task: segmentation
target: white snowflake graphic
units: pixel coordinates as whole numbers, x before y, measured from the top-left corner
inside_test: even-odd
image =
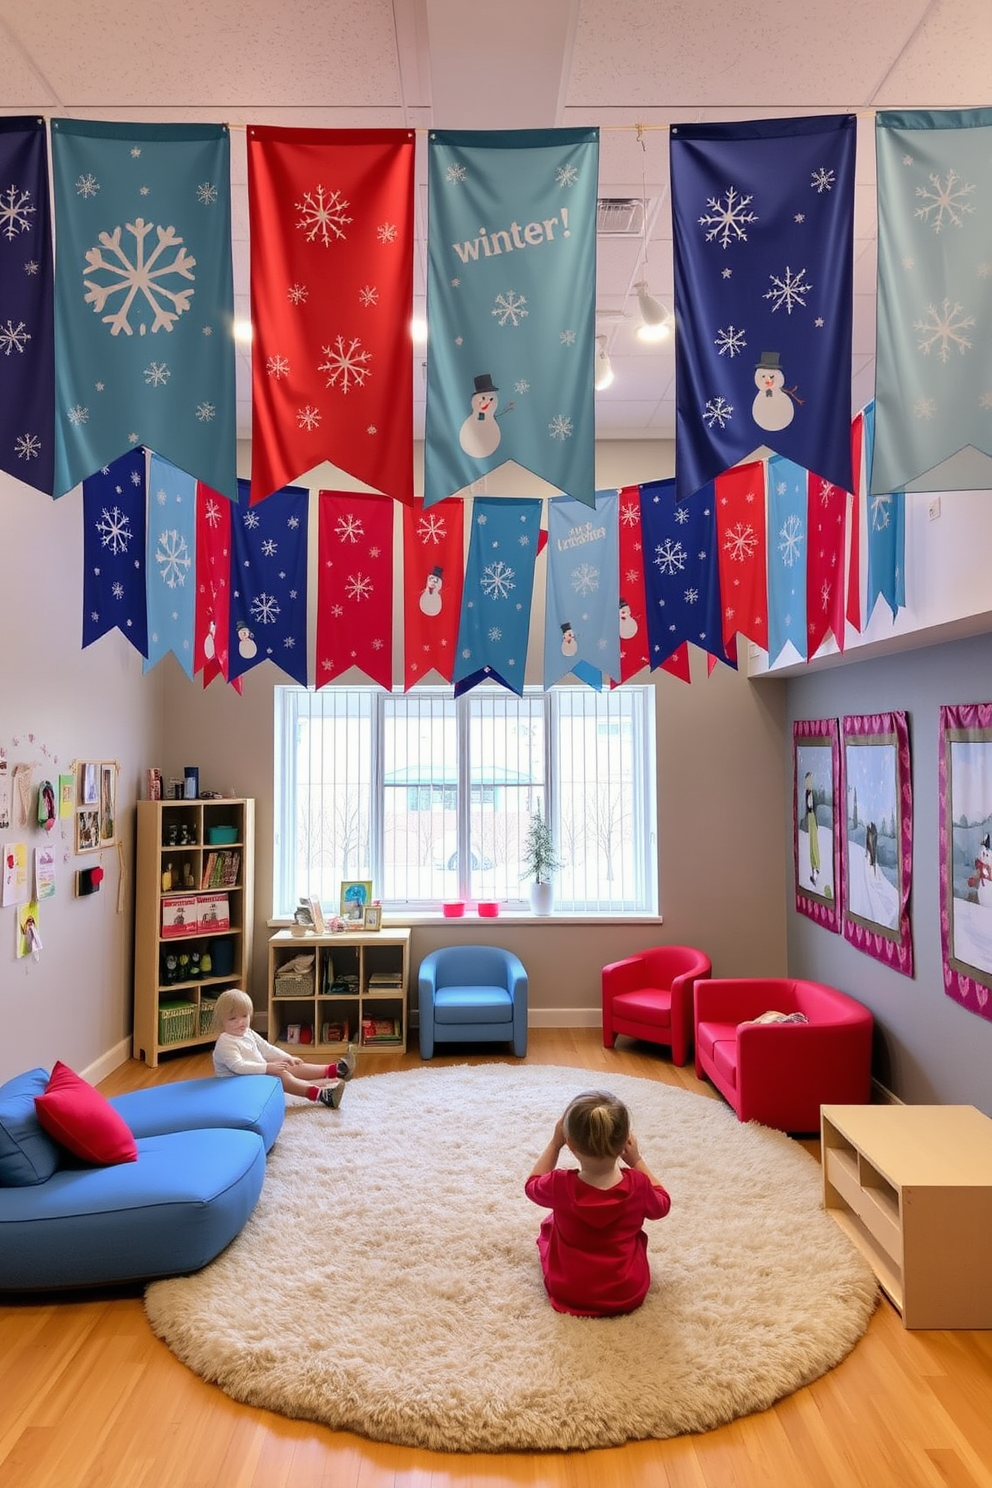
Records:
[[[565,329],[560,334],[560,341],[563,346],[572,346],[576,344],[576,332],[571,329]]]
[[[266,358],[266,371],[269,376],[278,379],[288,376],[290,372],[290,365],[287,358],[279,354],[273,354]]]
[[[835,172],[831,169],[820,167],[812,173],[810,185],[819,194],[832,189],[836,181]]]
[[[988,410],[992,410],[992,391],[984,391],[979,397],[979,406],[983,409]]]
[[[357,545],[360,538],[364,537],[364,528],[362,520],[350,513],[349,513],[339,518],[335,527],[336,534],[341,542],[347,541]]]
[[[417,535],[419,541],[425,544],[429,542],[438,546],[445,537],[447,532],[444,518],[431,513],[426,513],[418,520]]]
[[[577,168],[573,165],[569,164],[557,168],[555,172],[555,179],[559,187],[566,187],[571,188],[579,179]]]
[[[216,415],[216,408],[212,403],[206,402],[201,402],[196,409],[196,417],[201,422],[208,422],[213,420]]]
[[[681,505],[676,508],[675,515],[675,521],[680,525],[684,525],[688,523],[690,519],[690,514],[687,507]]]
[[[728,530],[723,544],[724,550],[732,561],[744,563],[748,561],[753,557],[757,547],[758,539],[752,524],[738,521]]]
[[[787,517],[779,533],[780,540],[778,544],[784,566],[791,568],[800,560],[804,536],[801,518],[793,514]]]
[[[144,371],[144,377],[146,384],[153,386],[165,386],[171,374],[167,364],[153,361]]]
[[[185,537],[175,529],[169,529],[160,534],[155,554],[160,576],[165,584],[172,590],[183,586],[192,561]]]
[[[202,205],[211,205],[216,202],[218,195],[218,190],[216,186],[209,182],[205,182],[198,185],[196,193],[197,199]]]
[[[24,265],[24,271],[29,276],[36,276],[39,272],[40,266],[38,262],[34,260],[27,260]]]
[[[365,285],[359,292],[359,301],[362,307],[367,308],[375,306],[378,302],[379,292],[376,287],[369,285]]]
[[[89,248],[85,254],[88,267],[84,273],[85,301],[92,304],[95,312],[102,312],[111,296],[120,294],[122,298],[116,311],[102,317],[113,335],[134,333],[129,316],[134,309],[139,333],[144,334],[149,327],[146,319],[140,316],[141,310],[153,312],[150,329],[153,333],[163,329],[170,332],[181,314],[188,310],[194,293],[194,288],[170,288],[165,279],[172,275],[191,283],[196,260],[187,251],[174,227],[158,227],[137,217],[134,222],[124,225],[134,239],[133,260],[122,245],[122,228],[118,225],[111,233],[101,232],[98,237],[102,247]],[[146,239],[154,226],[158,242],[146,255]],[[98,280],[89,276],[104,272],[112,277],[107,280]],[[162,258],[169,250],[175,250],[172,259],[166,262]]]
[[[78,404],[70,408],[67,415],[69,421],[71,425],[76,426],[86,423],[89,419],[89,409],[83,406]]]
[[[705,242],[717,240],[725,250],[732,241],[747,241],[746,228],[758,220],[757,214],[748,210],[753,198],[751,194],[741,196],[735,187],[729,187],[721,197],[711,197],[707,199],[708,212],[698,219],[699,224],[708,229],[705,235]]]
[[[932,227],[935,233],[940,233],[946,224],[962,227],[964,216],[974,212],[974,204],[967,199],[976,188],[974,184],[965,183],[953,168],[948,168],[946,180],[942,182],[937,173],[929,173],[930,189],[921,185],[916,188],[916,194],[925,204],[917,208],[914,215]]]
[[[205,503],[203,510],[204,521],[215,531],[221,521],[222,513],[220,505],[213,497],[207,497]]]
[[[715,426],[723,429],[732,417],[733,413],[733,406],[726,402],[722,395],[707,400],[703,412],[703,419],[711,429]]]
[[[719,355],[727,355],[732,360],[736,355],[741,354],[747,345],[744,330],[736,328],[731,324],[726,329],[720,328],[713,344],[717,346]]]
[[[295,204],[296,210],[302,214],[295,226],[303,231],[308,242],[321,242],[326,248],[335,240],[343,240],[346,236],[343,228],[352,222],[352,217],[345,212],[350,203],[336,190],[325,192],[324,186],[319,183],[315,190],[304,193],[303,200]]]
[[[346,593],[348,598],[358,602],[369,599],[373,591],[373,586],[371,578],[360,573],[349,575],[346,581]]]
[[[115,555],[126,553],[133,536],[129,516],[115,505],[110,510],[103,508],[100,519],[95,524],[102,545]]]
[[[320,424],[322,415],[317,408],[311,405],[307,405],[297,411],[298,426],[312,433]]]
[[[519,325],[523,318],[527,317],[529,312],[525,307],[527,303],[525,296],[519,295],[515,290],[508,290],[496,295],[495,306],[491,312],[501,326],[511,325],[515,327]]]
[[[821,586],[820,595],[822,612],[826,613],[829,608],[832,595],[832,587],[829,580],[824,580]]]
[[[699,596],[699,592],[697,588],[691,587],[684,591],[684,599],[687,604],[695,604],[698,600]]]
[[[15,452],[18,458],[28,460],[40,456],[41,444],[40,439],[37,435],[30,433],[15,437]]]
[[[773,287],[764,294],[763,298],[771,300],[773,313],[784,306],[790,316],[795,305],[806,307],[804,296],[809,293],[812,287],[805,279],[805,268],[799,270],[794,274],[788,265],[782,275],[769,275]]]
[[[260,524],[260,518],[257,512],[250,510],[243,514],[243,524],[246,530],[252,531],[258,528]]]
[[[598,590],[600,577],[599,571],[593,564],[583,563],[573,570],[570,576],[570,583],[574,592],[582,596],[586,596]]]
[[[278,544],[273,538],[266,538],[261,545],[261,551],[264,556],[271,557],[275,556],[278,550]]]
[[[299,305],[305,303],[308,297],[309,291],[307,286],[297,283],[295,283],[287,289],[287,296],[294,305]]]
[[[115,581],[111,587],[111,591],[114,598],[119,600],[124,598],[125,592],[124,585],[119,581]]]
[[[458,163],[453,163],[446,168],[445,175],[445,179],[448,184],[460,185],[466,180],[467,174],[467,169],[464,164]]]
[[[530,391],[530,383],[525,379],[518,379],[514,385],[514,391],[519,395],[523,395]]]
[[[36,208],[31,204],[31,193],[11,184],[5,193],[0,196],[0,232],[10,240],[19,234],[30,231],[32,226],[30,216],[34,215]]]
[[[398,228],[393,224],[387,223],[383,223],[376,229],[376,235],[379,242],[383,244],[390,244],[396,241],[398,237]]]
[[[975,316],[964,316],[962,304],[944,298],[939,310],[933,303],[927,306],[927,319],[913,322],[913,329],[921,333],[917,348],[927,356],[936,346],[938,359],[944,363],[948,362],[953,346],[963,355],[972,345],[971,338],[964,334],[975,326]]]
[[[25,323],[21,320],[16,326],[9,317],[5,324],[0,327],[0,351],[9,357],[13,351],[23,354],[26,343],[32,339],[31,334],[26,330]]]
[[[621,524],[630,527],[636,526],[639,522],[640,518],[640,513],[638,504],[634,500],[620,505],[619,519]]]
[[[352,338],[346,345],[344,337],[339,334],[334,339],[333,344],[321,347],[326,360],[318,365],[318,370],[327,373],[326,387],[336,387],[346,395],[353,386],[360,390],[371,375],[370,363],[373,355],[362,347],[359,338]]]
[[[501,641],[503,637],[503,633],[501,628],[497,626],[492,626],[488,632],[488,638],[490,642],[495,643]]]
[[[551,438],[563,442],[573,434],[573,424],[571,419],[563,414],[556,414],[548,426]]]
[[[251,601],[250,610],[255,622],[264,625],[275,624],[281,611],[276,597],[262,591]]]
[[[662,544],[656,547],[654,561],[661,573],[671,576],[683,570],[687,559],[687,553],[678,539],[666,538]]]
[[[913,407],[913,414],[917,419],[930,420],[934,418],[936,413],[936,402],[932,397],[922,396],[915,400]]]
[[[481,581],[483,592],[490,598],[494,600],[506,599],[515,587],[515,571],[499,559],[484,569]]]
[[[94,197],[100,188],[99,183],[91,173],[79,175],[75,183],[75,187],[77,194],[84,198]]]
[[[870,518],[872,530],[881,531],[885,529],[890,525],[891,517],[891,503],[893,499],[892,494],[880,494],[870,497]]]

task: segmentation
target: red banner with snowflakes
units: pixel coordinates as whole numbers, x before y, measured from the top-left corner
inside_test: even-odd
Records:
[[[729,651],[735,635],[742,634],[764,650],[768,649],[767,543],[766,535],[765,494],[766,468],[764,462],[758,461],[736,466],[715,479],[716,516],[719,570],[721,588],[724,647]]]
[[[849,530],[850,534],[846,612],[846,618],[859,633],[862,629],[861,592],[861,511],[865,486],[865,473],[863,465],[864,447],[864,413],[859,411],[852,423],[852,465],[854,490],[851,497]]]
[[[619,622],[620,634],[620,676],[613,684],[626,682],[651,663],[647,629],[643,547],[641,523],[640,486],[621,487],[619,511],[619,554],[620,576]],[[684,642],[657,667],[689,683],[690,675],[688,644]]]
[[[316,663],[316,685],[318,689],[354,667],[363,671],[375,682],[390,690],[392,686],[393,521],[394,507],[391,497],[323,491],[319,492]]]
[[[413,499],[412,361],[409,330],[412,294],[415,133],[411,130],[328,131],[251,126],[248,130],[248,173],[251,258],[253,401],[251,502],[256,503],[325,460],[376,490],[406,503]]]
[[[202,482],[197,484],[196,503],[196,587],[194,633],[194,673],[201,671],[204,688],[218,676],[228,679],[230,599],[231,523],[232,503]],[[239,676],[232,684],[238,692],[242,692],[242,682]]]
[[[403,511],[404,595],[404,690],[408,690],[434,670],[449,683],[452,679],[462,597],[464,570],[464,506],[460,499],[448,499],[425,511],[422,498]]]
[[[807,656],[811,658],[831,630],[840,649],[844,647],[846,539],[848,492],[811,473],[808,478],[807,521],[808,543],[807,566]]]

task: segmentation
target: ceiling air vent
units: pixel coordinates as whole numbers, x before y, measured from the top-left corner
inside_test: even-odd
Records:
[[[597,203],[597,233],[601,235],[622,236],[638,236],[642,233],[644,220],[644,201],[639,198],[622,197],[624,198],[598,198]]]

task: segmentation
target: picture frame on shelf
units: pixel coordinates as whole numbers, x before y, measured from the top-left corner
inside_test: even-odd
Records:
[[[372,903],[372,880],[347,880],[341,882],[340,895],[340,915],[347,925],[362,929],[366,907]]]
[[[76,810],[75,823],[75,850],[77,854],[99,850],[101,845],[100,834],[101,818],[99,808],[95,806],[85,806]]]
[[[322,907],[319,898],[315,896],[309,898],[308,902],[310,907],[314,930],[316,934],[321,935],[325,934],[326,930],[325,922]]]
[[[381,905],[377,904],[366,905],[364,910],[363,925],[363,930],[371,932],[377,932],[381,930],[382,924],[382,912]]]

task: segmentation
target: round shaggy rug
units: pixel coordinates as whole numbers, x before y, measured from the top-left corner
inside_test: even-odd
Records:
[[[878,1293],[870,1268],[821,1207],[820,1169],[804,1149],[766,1127],[742,1126],[724,1104],[649,1080],[616,1075],[605,1085],[627,1103],[645,1158],[673,1195],[670,1216],[648,1226],[653,1285],[639,1312],[616,1319],[582,1319],[554,1312],[546,1298],[534,1239],[543,1215],[523,1194],[523,1183],[569,1099],[598,1083],[589,1070],[496,1063],[382,1074],[351,1083],[339,1112],[291,1101],[282,1133],[270,1154],[263,1194],[245,1230],[219,1258],[197,1275],[153,1283],[145,1303],[152,1328],[190,1368],[241,1402],[392,1442],[450,1451],[592,1448],[704,1430],[771,1404],[840,1362],[866,1329]]]

